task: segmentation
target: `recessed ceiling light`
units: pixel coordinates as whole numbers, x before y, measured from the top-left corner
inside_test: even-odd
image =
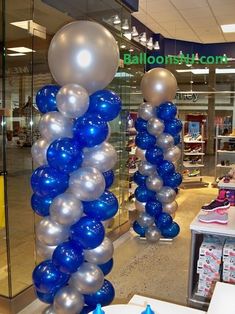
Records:
[[[129,28],[129,26],[128,19],[125,19],[123,24],[121,28],[124,30],[128,30]]]
[[[31,20],[26,20],[24,21],[13,22],[11,23],[10,24],[20,28],[28,30],[29,26],[29,21]]]
[[[235,24],[223,24],[225,25],[221,25],[221,28],[224,33],[226,33],[235,32]]]
[[[9,56],[13,56],[11,57],[18,56],[23,56],[27,54],[23,53],[10,53],[6,55]]]
[[[32,20],[26,20],[22,21],[18,21],[10,23],[12,25],[20,28],[23,29],[27,30],[31,35],[39,37],[43,39],[46,39],[46,27],[43,26],[37,23],[36,23]]]
[[[113,19],[113,24],[116,25],[120,24],[121,22],[121,20],[119,16],[117,15],[115,15]]]
[[[130,48],[129,51],[132,52],[135,50],[132,48]]]
[[[120,46],[121,49],[125,49],[126,47],[127,46],[123,44],[121,45]]]
[[[36,51],[26,47],[13,47],[11,48],[7,48],[7,50],[8,50],[21,53],[34,52]]]

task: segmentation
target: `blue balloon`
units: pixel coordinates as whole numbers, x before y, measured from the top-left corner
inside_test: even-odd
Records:
[[[115,296],[115,291],[113,285],[109,281],[105,279],[103,285],[99,290],[94,293],[88,295],[84,295],[84,299],[85,303],[89,306],[95,306],[98,304],[100,304],[102,306],[106,306],[110,304],[113,300]]]
[[[76,138],[82,146],[91,147],[100,144],[107,138],[108,134],[109,131],[107,122],[102,119],[101,117],[97,116],[88,113],[83,116],[75,120],[73,130],[75,140]]]
[[[176,145],[180,144],[181,140],[181,137],[179,133],[178,135],[174,136],[174,145]]]
[[[145,206],[146,213],[153,217],[157,219],[159,217],[162,212],[162,207],[163,209],[161,202],[160,202],[157,200],[151,200],[147,202]]]
[[[99,267],[102,271],[104,275],[105,276],[110,273],[113,267],[113,259],[112,257],[109,261],[103,264],[98,265]]]
[[[138,186],[135,191],[135,195],[136,199],[140,202],[147,202],[147,201],[155,199],[156,194],[155,192],[148,189],[144,186]]]
[[[137,118],[135,121],[135,129],[139,132],[143,132],[147,131],[147,123],[149,122],[141,118]]]
[[[43,293],[39,291],[36,288],[35,291],[36,295],[39,300],[43,302],[48,304],[52,304],[54,300],[55,295],[60,288],[56,289],[53,292],[49,293]]]
[[[167,214],[169,213],[162,212],[157,218],[155,221],[156,226],[162,231],[162,230],[167,228],[171,225],[173,220],[172,219],[171,215]]]
[[[62,272],[67,274],[71,274],[77,271],[77,270],[83,262],[84,260],[84,256],[83,251],[79,246],[75,245],[74,241],[66,241],[68,242],[64,242],[57,246],[53,253],[52,260],[53,264]]]
[[[146,229],[139,225],[140,224],[136,221],[134,221],[133,225],[133,229],[136,233],[140,235],[140,237],[145,237],[145,233]]]
[[[169,176],[165,177],[164,180],[164,185],[171,187],[174,189],[178,187],[182,182],[182,175],[179,173],[175,172]]]
[[[100,90],[93,93],[90,97],[90,101],[88,111],[90,113],[99,115],[100,117],[106,121],[110,121],[116,118],[119,114],[121,109],[122,103],[120,98],[117,94],[112,91],[108,90]]]
[[[96,306],[84,306],[81,312],[79,313],[82,314],[87,314],[93,311],[94,309],[95,311]]]
[[[59,270],[52,262],[51,260],[47,260],[42,262],[38,265],[35,268],[32,275],[33,282],[36,288],[39,292],[46,293],[52,293],[54,292],[65,285],[66,285],[70,277],[69,275],[61,272]]]
[[[100,245],[104,239],[105,234],[105,230],[103,224],[95,219],[84,216],[76,223],[70,227],[70,233],[71,239],[78,243],[80,243],[84,249],[93,249]]]
[[[175,172],[175,167],[173,163],[167,160],[164,160],[158,165],[157,170],[159,175],[163,178],[167,177],[171,175]]]
[[[147,132],[139,132],[136,136],[135,141],[136,145],[140,148],[144,150],[149,148],[155,145],[156,141],[156,137],[152,135]]]
[[[140,186],[146,186],[146,182],[147,176],[142,175],[139,171],[136,171],[133,176],[133,181]]]
[[[49,214],[49,209],[51,204],[53,200],[53,197],[47,196],[43,196],[43,197],[36,194],[33,194],[31,198],[31,206],[35,213],[43,217],[50,215]]]
[[[76,170],[81,166],[83,159],[83,154],[81,146],[79,144],[76,140],[69,138],[59,138],[51,143],[47,151],[47,156],[48,164],[52,167],[64,173],[68,173],[72,172]]]
[[[162,229],[161,232],[163,237],[168,238],[173,238],[177,236],[180,232],[180,228],[178,224],[176,222],[172,222],[172,224],[166,228]]]
[[[60,88],[60,86],[54,85],[46,85],[39,90],[36,95],[36,104],[38,108],[41,113],[46,113],[50,111],[57,111],[56,100],[56,96]]]
[[[103,174],[105,181],[106,186],[104,187],[107,189],[112,186],[113,183],[115,178],[114,172],[113,170],[109,170],[105,172],[103,172]]]
[[[178,119],[175,118],[166,122],[165,123],[165,127],[164,132],[172,135],[173,137],[177,135],[181,132],[182,128],[182,122]]]
[[[163,153],[162,149],[156,146],[154,147],[152,147],[146,150],[145,156],[147,161],[155,165],[160,165],[158,164],[162,163],[164,156],[163,158]]]
[[[47,196],[54,197],[62,193],[68,188],[69,180],[69,176],[66,174],[64,174],[57,170],[49,166],[40,166],[40,167],[36,169],[33,173],[31,177],[31,185],[34,192],[36,194],[43,197]]]
[[[168,121],[174,118],[176,118],[175,117],[177,113],[177,107],[171,102],[164,102],[166,103],[162,103],[158,108],[157,106],[157,116],[160,120],[161,119],[165,121]]]
[[[119,205],[116,196],[111,192],[106,190],[99,198],[93,201],[87,202],[83,202],[83,205],[84,213],[88,216],[97,220],[106,220],[112,218],[117,213]]]

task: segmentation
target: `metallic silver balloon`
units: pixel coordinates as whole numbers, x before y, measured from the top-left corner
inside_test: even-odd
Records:
[[[74,287],[69,286],[65,286],[58,291],[55,296],[53,304],[54,311],[58,314],[75,314],[80,313],[80,312],[84,306],[84,298],[82,294],[77,291]]]
[[[157,173],[154,173],[150,175],[146,180],[146,185],[148,189],[156,192],[160,191],[163,186],[163,181],[160,176],[157,175]]]
[[[147,131],[151,134],[155,136],[159,136],[162,132],[163,133],[165,127],[163,121],[162,121],[159,119],[155,117],[153,117],[149,119],[147,125]]]
[[[139,172],[143,175],[148,176],[152,174],[156,171],[156,166],[146,161],[141,161],[138,167]]]
[[[148,228],[147,229],[145,233],[146,240],[150,243],[155,243],[159,241],[161,237],[161,233],[155,226],[151,226]]]
[[[139,106],[138,113],[139,117],[145,120],[149,120],[151,118],[155,116],[156,109],[155,108],[152,104],[144,102],[145,103],[143,103]]]
[[[180,159],[181,155],[181,150],[178,146],[174,146],[170,148],[165,152],[164,156],[164,160],[165,159],[174,163],[175,163]]]
[[[77,289],[80,293],[85,294],[90,294],[95,292],[101,288],[103,284],[104,280],[104,276],[103,273],[99,267],[94,264],[88,263],[89,262],[84,262],[78,269],[77,273],[72,274],[70,281],[70,284]]]
[[[33,160],[35,163],[41,166],[42,165],[47,164],[47,150],[50,144],[47,140],[43,138],[39,138],[33,145],[31,149],[31,152]]]
[[[52,141],[58,138],[63,137],[72,137],[72,130],[73,124],[72,120],[64,117],[61,113],[56,111],[52,111],[45,114],[41,117],[39,124],[39,130],[41,135],[49,141]]]
[[[84,87],[90,94],[96,91],[104,88],[113,80],[119,64],[119,50],[115,39],[111,33],[104,27],[100,24],[90,21],[82,20],[70,23],[61,28],[53,37],[49,47],[48,56],[48,61],[50,70],[56,82],[62,86],[71,83],[75,83]]]
[[[78,170],[71,173],[69,183],[69,188],[70,192],[74,194],[76,198],[77,198],[82,201],[91,201],[99,198],[103,193],[105,189],[105,180],[103,174],[97,169],[93,167],[82,167],[78,169]]]
[[[43,243],[37,239],[36,238],[36,242],[35,246],[37,255],[43,259],[48,260],[46,259],[51,259],[52,255],[54,251],[57,246],[58,245],[52,246],[50,246]]]
[[[145,207],[146,203],[144,202],[139,202],[139,201],[135,199],[135,206],[136,210],[137,210],[141,212],[145,211]]]
[[[61,225],[56,222],[52,221],[48,215],[47,217],[45,217],[37,224],[36,229],[36,236],[39,241],[47,245],[52,246],[58,245],[60,243],[64,241],[68,238],[69,234],[69,229],[66,227]]]
[[[88,250],[84,250],[84,256],[86,261],[95,264],[103,264],[107,262],[112,258],[114,250],[114,247],[112,242],[109,238],[105,237],[103,241],[99,246],[94,249]]]
[[[178,203],[176,201],[172,201],[174,202],[168,203],[163,205],[163,211],[171,215],[173,215],[176,211],[178,208]]]
[[[160,202],[165,203],[171,203],[175,200],[176,196],[176,192],[171,187],[163,186],[161,190],[157,193],[157,198]]]
[[[56,99],[57,107],[59,111],[64,117],[69,118],[76,118],[82,116],[87,110],[89,106],[89,96],[87,92],[82,86],[75,84],[67,84],[60,88],[60,89],[56,96]]]
[[[138,224],[144,228],[150,227],[154,222],[154,218],[145,212],[141,212],[138,217],[137,220]]]
[[[175,96],[177,89],[177,82],[174,76],[171,72],[164,68],[154,68],[145,73],[141,81],[141,88],[143,95],[144,99],[145,99],[155,105],[158,105],[163,102],[167,101],[171,101]]]
[[[117,161],[117,153],[114,147],[110,143],[104,142],[102,144],[94,146],[95,147],[89,148],[85,148],[84,151],[84,157],[82,166],[87,167],[94,167],[101,171],[101,172],[105,172],[113,168],[115,165]]]
[[[48,306],[46,309],[43,310],[42,314],[56,314],[56,312],[54,310],[53,305]]]
[[[71,225],[75,223],[80,219],[83,214],[83,207],[81,201],[75,197],[72,193],[66,192],[64,193],[59,195],[55,198],[50,206],[50,212],[51,220],[63,225]]]
[[[137,158],[138,156],[138,158],[143,161],[147,161],[146,160],[145,156],[146,150],[143,150],[138,147],[137,146],[135,154]]]
[[[170,136],[172,135],[165,133],[161,133],[163,134],[160,134],[157,138],[156,144],[165,151],[174,146],[174,140],[173,136]]]

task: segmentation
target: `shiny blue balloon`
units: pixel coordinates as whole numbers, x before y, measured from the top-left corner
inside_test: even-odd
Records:
[[[89,306],[85,305],[80,313],[81,314],[86,314],[91,313],[94,309],[95,311],[96,306]]]
[[[68,187],[69,180],[69,176],[66,174],[64,174],[57,170],[49,166],[40,166],[40,167],[36,169],[33,173],[31,177],[31,186],[35,194],[36,194],[43,197],[46,196],[54,197],[64,192]]]
[[[41,113],[46,113],[52,111],[57,111],[56,100],[56,96],[60,88],[60,86],[54,85],[46,85],[39,90],[36,95],[36,104],[38,108]]]
[[[104,239],[105,234],[105,230],[103,224],[95,219],[84,216],[76,223],[70,227],[70,236],[72,240],[81,244],[84,249],[93,249],[100,245]]]
[[[147,176],[142,175],[139,171],[136,171],[133,176],[133,181],[140,186],[146,186],[146,182]]]
[[[100,304],[102,306],[106,306],[110,304],[113,300],[115,296],[115,291],[113,285],[109,281],[105,279],[103,285],[99,290],[94,293],[88,295],[84,295],[84,299],[85,303],[89,306],[95,306],[98,304]]]
[[[46,293],[51,293],[58,289],[59,288],[63,287],[68,281],[70,277],[69,275],[61,272],[59,270],[52,262],[51,260],[47,260],[42,262],[38,265],[35,268],[32,275],[33,282],[36,288],[39,292]]]
[[[161,232],[163,237],[168,238],[173,238],[177,236],[180,232],[180,228],[178,224],[176,222],[172,222],[172,224],[166,228],[162,229]]]
[[[49,293],[43,293],[39,291],[36,288],[35,291],[36,295],[39,300],[43,302],[48,304],[52,304],[54,300],[55,295],[58,291],[60,288],[56,289],[53,292]]]
[[[171,176],[175,171],[175,167],[173,163],[167,160],[163,160],[158,166],[157,169],[158,173],[161,177],[165,179],[165,177]]]
[[[84,213],[88,216],[97,220],[106,220],[112,218],[117,213],[119,205],[116,196],[111,192],[106,190],[99,198],[93,201],[87,202],[83,202],[83,207]]]
[[[43,197],[36,194],[33,194],[31,198],[31,206],[35,213],[43,217],[50,215],[49,214],[49,209],[51,204],[53,200],[53,197],[47,196],[43,196]]]
[[[166,122],[165,123],[165,127],[164,132],[172,135],[173,137],[177,135],[181,132],[182,128],[182,122],[178,119],[175,118]]]
[[[47,160],[49,165],[54,168],[64,173],[70,173],[76,170],[81,166],[83,159],[83,154],[82,149],[78,142],[76,140],[69,138],[59,138],[51,143],[47,151]]]
[[[164,185],[171,187],[174,189],[178,187],[182,182],[182,175],[179,173],[175,172],[169,176],[165,177],[164,180]]]
[[[147,131],[147,124],[149,122],[139,117],[135,120],[135,129],[139,132],[143,132]]]
[[[181,137],[179,133],[178,135],[174,136],[174,145],[177,145],[181,143]]]
[[[146,150],[145,156],[146,160],[152,164],[156,165],[160,165],[158,164],[162,163],[163,159],[164,158],[162,149],[156,146],[154,147],[152,147]]]
[[[158,108],[157,106],[157,112],[156,110],[157,116],[158,118],[164,121],[168,121],[174,118],[176,118],[175,117],[177,113],[177,107],[171,102],[164,102],[166,103],[162,103]]]
[[[74,138],[77,139],[82,146],[91,147],[100,144],[107,138],[108,134],[109,131],[107,122],[102,119],[101,117],[90,114],[89,115],[88,113],[83,116],[75,120],[73,130]]]
[[[57,246],[53,253],[52,257],[52,261],[55,266],[62,272],[67,274],[71,274],[77,271],[77,270],[83,262],[84,261],[84,257],[83,250],[72,241],[66,241],[68,242],[64,242]]]
[[[122,103],[120,98],[117,94],[112,91],[108,90],[100,90],[93,93],[90,97],[90,101],[88,111],[90,113],[99,115],[100,117],[106,121],[110,121],[116,118],[119,114],[121,109]]]
[[[102,271],[104,275],[105,276],[110,273],[113,267],[113,259],[112,257],[109,261],[103,264],[98,265],[99,267]]]
[[[136,136],[135,141],[136,145],[140,148],[144,150],[145,150],[155,145],[156,141],[156,137],[152,135],[147,132],[139,132]]]
[[[147,202],[145,206],[146,213],[153,217],[157,219],[159,217],[162,212],[162,207],[163,209],[161,202],[160,202],[157,200],[151,200]]]
[[[163,212],[157,217],[157,219],[155,221],[156,226],[162,231],[162,230],[167,228],[171,225],[173,220],[172,219],[171,215],[167,213]]]
[[[155,192],[148,189],[144,186],[138,186],[135,191],[135,195],[136,199],[140,202],[147,202],[147,201],[155,199],[156,192],[155,194]]]
[[[139,225],[140,224],[136,221],[134,221],[133,226],[133,230],[139,235],[141,236],[139,237],[145,237],[145,233],[146,229]]]
[[[113,183],[115,178],[114,171],[112,170],[107,170],[109,171],[103,172],[103,174],[105,181],[105,185],[106,183],[105,188],[107,189],[112,186]]]

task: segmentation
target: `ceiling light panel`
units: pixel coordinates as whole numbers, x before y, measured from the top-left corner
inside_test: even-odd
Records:
[[[7,48],[7,50],[14,51],[14,52],[23,53],[35,52],[36,51],[26,47],[10,47],[12,48]]]

